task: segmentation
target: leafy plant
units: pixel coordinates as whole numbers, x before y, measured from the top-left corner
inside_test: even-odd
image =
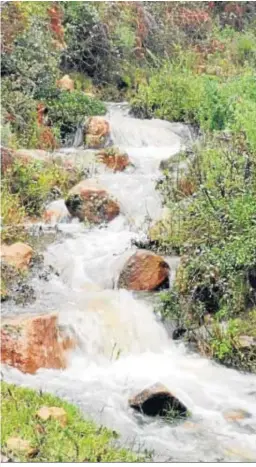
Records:
[[[86,116],[99,115],[105,115],[106,109],[103,103],[96,99],[88,96],[80,91],[75,91],[71,92],[67,91],[62,91],[57,99],[51,99],[47,101],[48,114],[49,118],[53,125],[59,127],[61,139],[64,140],[69,135],[74,133],[79,123],[82,123]]]

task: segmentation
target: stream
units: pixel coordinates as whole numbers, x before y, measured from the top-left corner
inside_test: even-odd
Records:
[[[79,346],[70,353],[68,368],[62,371],[41,369],[34,375],[24,374],[13,368],[2,365],[2,373],[6,381],[53,393],[77,405],[86,416],[118,432],[122,444],[140,452],[151,451],[153,460],[165,462],[256,461],[256,376],[225,368],[187,349],[182,342],[173,341],[161,321],[154,313],[154,293],[136,293],[116,288],[117,279],[125,261],[136,249],[132,241],[144,239],[150,221],[160,219],[163,211],[160,197],[155,188],[156,181],[161,174],[159,168],[160,162],[179,152],[191,138],[190,131],[186,126],[158,120],[139,120],[130,116],[126,104],[109,104],[107,117],[109,121],[114,145],[127,152],[134,166],[115,174],[101,164],[99,171],[92,163],[90,172],[118,201],[121,208],[121,214],[106,226],[89,228],[75,220],[58,224],[58,230],[62,235],[44,251],[44,264],[53,266],[60,276],[52,274],[50,282],[34,277],[31,284],[35,290],[37,299],[33,304],[24,306],[3,304],[3,314],[57,312],[61,326],[77,339]],[[159,381],[166,386],[189,408],[191,416],[188,420],[172,424],[159,418],[146,417],[136,413],[128,406],[128,399],[146,387]],[[75,147],[63,149],[63,156],[79,160],[86,158],[90,151]],[[249,416],[235,422],[226,420],[223,413],[229,410],[244,410]],[[178,258],[166,258],[171,268],[171,282],[175,274]]]

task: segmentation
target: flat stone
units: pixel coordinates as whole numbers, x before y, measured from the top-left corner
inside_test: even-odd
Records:
[[[47,407],[45,406],[40,409],[36,414],[41,420],[46,421],[50,419],[53,419],[59,421],[61,426],[65,427],[67,423],[67,416],[66,412],[63,408],[57,407]]]

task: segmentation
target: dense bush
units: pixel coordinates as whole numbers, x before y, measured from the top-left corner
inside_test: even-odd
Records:
[[[48,116],[53,126],[58,127],[60,130],[61,139],[64,140],[69,135],[74,133],[79,123],[83,121],[86,116],[98,115],[102,115],[107,111],[103,103],[96,99],[88,96],[81,91],[75,91],[71,92],[67,91],[62,91],[57,98],[45,101],[48,109]]]
[[[177,181],[167,173],[160,186],[170,211],[170,220],[159,226],[156,238],[171,250],[176,249],[182,256],[182,262],[177,275],[173,291],[163,297],[162,308],[163,316],[175,316],[178,325],[189,328],[202,325],[205,316],[212,315],[215,323],[232,320],[237,317],[246,316],[246,311],[256,305],[256,201],[256,170],[254,153],[247,147],[245,138],[236,136],[235,140],[223,136],[223,140],[219,138],[207,139],[196,151],[187,169],[186,177],[194,180],[195,193],[186,197],[181,201],[177,199]],[[222,359],[212,344],[217,342],[210,337],[213,332],[209,333],[208,350],[213,352],[213,356]],[[235,351],[236,357],[235,364],[242,363]],[[214,332],[219,329],[214,326]]]
[[[70,188],[80,180],[82,176],[79,170],[75,169],[69,170],[57,161],[24,160],[16,158],[12,166],[6,172],[2,179],[1,194],[1,206],[2,228],[1,236],[3,241],[12,241],[23,238],[24,223],[26,218],[41,216],[47,202],[55,198],[55,193],[64,197]]]
[[[144,84],[140,85],[138,93],[132,100],[132,106],[134,113],[140,116],[163,118],[172,121],[182,121],[197,124],[204,130],[219,130],[230,129],[236,131],[244,131],[252,149],[255,149],[255,134],[252,130],[252,123],[255,117],[256,107],[256,80],[254,75],[250,74],[239,77],[232,77],[227,80],[215,76],[199,75],[187,68],[181,69],[175,64],[167,63],[160,72],[153,74],[148,85]],[[246,112],[246,119],[243,113]]]

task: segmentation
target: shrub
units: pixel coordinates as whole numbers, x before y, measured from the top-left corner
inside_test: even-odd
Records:
[[[71,92],[67,91],[62,91],[57,99],[51,99],[47,101],[48,115],[49,119],[53,125],[59,127],[61,140],[64,140],[69,135],[74,133],[79,123],[82,123],[86,116],[103,115],[106,111],[104,104],[95,98],[90,97],[79,91],[75,91]]]
[[[3,242],[6,242],[18,240],[22,240],[24,236],[24,227],[23,227],[25,216],[25,208],[21,205],[19,196],[10,193],[6,183],[3,182],[1,192],[1,238]]]
[[[11,208],[10,201],[11,200],[21,207],[19,208],[29,216],[37,216],[41,214],[45,204],[51,197],[52,190],[57,187],[64,197],[72,185],[79,181],[81,177],[80,173],[75,170],[71,173],[56,162],[47,162],[35,160],[25,162],[16,160],[13,165],[12,169],[8,172],[4,182],[4,198],[6,201],[6,208],[8,213]]]
[[[192,176],[197,188],[195,193],[185,202],[177,202],[175,185],[169,188],[170,183],[175,184],[175,180],[167,174],[159,189],[164,190],[166,200],[170,209],[170,224],[164,223],[165,233],[158,233],[157,239],[170,249],[176,248],[183,256],[181,265],[177,274],[174,289],[164,296],[160,309],[163,316],[174,317],[178,325],[192,329],[203,324],[206,315],[212,314],[213,328],[209,328],[209,335],[200,341],[200,345],[213,357],[230,365],[246,368],[255,368],[255,354],[251,353],[247,360],[244,352],[238,349],[233,338],[234,323],[241,322],[233,320],[239,319],[247,321],[246,311],[256,305],[256,259],[256,236],[255,160],[246,143],[245,136],[239,134],[234,138],[220,134],[217,138],[207,139],[204,144],[196,149],[188,168],[188,176]],[[227,323],[227,331],[223,331],[223,321]]]

